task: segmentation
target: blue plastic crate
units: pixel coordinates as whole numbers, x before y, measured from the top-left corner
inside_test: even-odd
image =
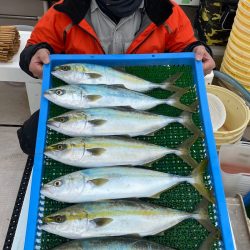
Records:
[[[46,137],[46,123],[48,115],[49,102],[43,97],[43,93],[51,87],[51,71],[55,66],[67,63],[78,63],[82,62],[105,65],[108,66],[131,66],[164,65],[187,65],[191,67],[194,81],[196,86],[197,96],[200,103],[199,108],[203,129],[205,136],[206,152],[209,159],[209,171],[211,175],[216,202],[218,221],[222,234],[224,249],[229,250],[234,249],[233,239],[226,204],[223,188],[219,165],[209,112],[203,73],[202,63],[195,60],[193,53],[174,53],[170,54],[158,54],[136,55],[52,55],[50,64],[44,66],[41,103],[36,149],[33,172],[30,202],[28,220],[25,243],[25,250],[31,250],[35,249],[36,240],[38,236],[37,231],[39,214],[40,191],[43,174],[43,155]]]

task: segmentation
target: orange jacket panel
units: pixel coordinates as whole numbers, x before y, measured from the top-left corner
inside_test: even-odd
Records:
[[[65,14],[58,11],[53,8],[50,8],[37,24],[34,29],[29,40],[28,40],[27,45],[36,44],[43,42],[48,43],[53,48],[54,53],[79,54],[103,54],[105,53],[95,32],[84,18],[79,24],[72,25],[72,20]],[[190,21],[182,10],[177,4],[173,4],[173,12],[163,25],[158,26],[152,22],[149,26],[136,37],[129,47],[126,53],[135,53],[139,54],[148,53],[175,52],[180,52],[191,43],[196,41]],[[65,31],[67,34],[65,37]]]

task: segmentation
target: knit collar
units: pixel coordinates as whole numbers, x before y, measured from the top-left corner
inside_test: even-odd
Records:
[[[92,13],[97,9],[100,9],[96,1],[97,0],[92,0],[90,5],[90,9]],[[144,0],[142,0],[142,1],[138,9],[143,9],[144,7]]]

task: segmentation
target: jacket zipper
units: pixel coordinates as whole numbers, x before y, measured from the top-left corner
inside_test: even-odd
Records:
[[[157,27],[155,27],[157,26],[153,27],[151,31],[147,34],[148,35],[144,37],[143,40],[134,47],[133,50],[130,51],[130,53],[128,53],[129,49],[134,42],[136,40],[133,40],[131,44],[127,50],[126,50],[125,54],[132,54],[133,51],[139,46],[154,32]],[[82,30],[87,33],[93,38],[94,38],[94,39],[96,43],[101,49],[103,53],[103,54],[107,54],[106,53],[103,48],[101,44],[97,38],[92,34],[83,28],[78,24],[78,27]],[[142,35],[144,33],[141,33],[138,37],[134,38],[136,39]]]

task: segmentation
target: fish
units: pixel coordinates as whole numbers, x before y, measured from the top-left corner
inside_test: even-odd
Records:
[[[108,199],[137,198],[150,197],[159,198],[161,193],[182,182],[187,182],[194,186],[202,196],[214,204],[214,199],[210,191],[206,189],[203,183],[203,174],[207,164],[207,160],[203,160],[196,169],[195,168],[190,176],[180,176],[146,169],[129,167],[123,167],[119,166],[113,167],[95,168],[78,171],[59,177],[43,186],[41,190],[41,194],[49,198],[60,202],[77,203],[103,200]]]
[[[105,238],[87,239],[70,241],[70,242],[64,244],[54,248],[51,250],[173,250],[173,249],[166,246],[161,245],[151,241],[145,240],[141,238],[123,237],[107,237]]]
[[[143,135],[149,135],[174,122],[178,122],[188,128],[192,133],[197,134],[195,133],[201,134],[200,129],[195,126],[193,122],[191,113],[187,112],[183,112],[181,116],[177,117],[169,117],[148,112],[122,108],[91,108],[87,109],[71,111],[50,119],[47,122],[47,126],[51,129],[63,134],[73,137],[82,136],[98,136],[121,135],[133,137]]]
[[[94,64],[82,63],[71,63],[57,66],[52,70],[51,74],[57,78],[69,84],[96,84],[115,85],[122,86],[128,89],[140,92],[145,92],[149,91],[153,89],[160,89],[173,91],[182,93],[186,91],[184,88],[178,87],[172,84],[176,81],[182,76],[182,72],[177,73],[169,78],[165,82],[161,84],[155,83],[150,82],[131,74],[125,72],[119,71],[113,68],[106,66]]]
[[[132,235],[140,237],[152,235],[156,235],[176,225],[182,221],[190,218],[195,219],[201,223],[209,232],[216,232],[216,227],[210,222],[207,211],[207,207],[208,203],[202,201],[198,207],[197,210],[192,213],[177,210],[153,204],[139,200],[125,200],[112,200],[92,202],[81,203],[71,206],[65,208],[47,216],[42,219],[43,224],[40,225],[40,229],[53,234],[70,239],[79,239],[118,236]]]
[[[192,105],[188,106],[181,103],[180,99],[183,94],[181,93],[175,93],[170,97],[166,99],[158,99],[138,92],[115,86],[99,85],[64,85],[59,87],[49,89],[44,92],[44,97],[53,103],[59,106],[69,109],[95,108],[100,107],[129,107],[138,110],[148,110],[162,104],[166,104],[189,112],[195,112],[197,105],[196,100]]]
[[[131,138],[114,136],[106,137],[97,137],[76,137],[68,139],[46,147],[44,154],[48,157],[52,159],[68,165],[85,168],[115,166],[135,166],[140,165],[138,166],[149,164],[169,154],[175,154],[181,158],[193,168],[197,167],[197,163],[191,156],[189,150],[193,143],[197,140],[198,136],[193,136],[188,139],[177,149],[172,149],[165,147],[148,143]]]

